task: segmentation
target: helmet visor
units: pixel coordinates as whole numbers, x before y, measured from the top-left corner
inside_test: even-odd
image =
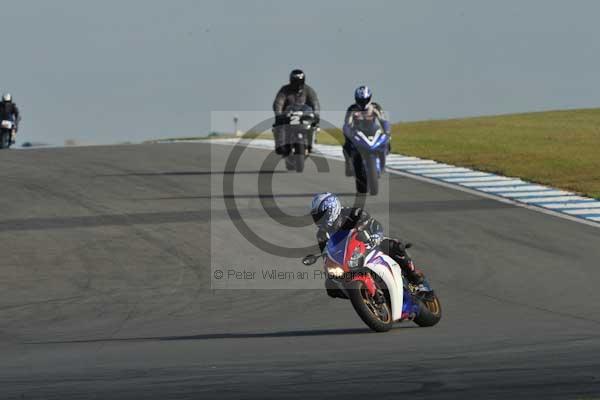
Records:
[[[313,221],[317,226],[321,227],[325,227],[327,224],[327,219],[326,217],[327,211],[322,211],[320,212],[316,212],[311,214]]]
[[[290,83],[293,87],[298,88],[303,87],[305,82],[305,73],[299,70],[294,70],[290,75]]]
[[[357,97],[356,100],[357,105],[359,105],[364,110],[371,101],[371,97],[363,98],[365,97]]]

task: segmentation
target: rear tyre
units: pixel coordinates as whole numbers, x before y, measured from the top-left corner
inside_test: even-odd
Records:
[[[306,151],[305,144],[303,143],[297,143],[295,146],[295,156],[294,154],[295,162],[295,166],[296,172],[301,173],[302,173],[304,169],[305,155]]]
[[[442,314],[441,304],[440,304],[439,300],[434,293],[426,298],[419,299],[419,312],[418,316],[414,320],[414,322],[421,327],[430,327],[435,325],[441,320]]]
[[[379,178],[377,168],[377,160],[375,156],[370,156],[367,161],[367,170],[366,172],[369,191],[370,195],[377,195],[379,190]]]
[[[349,296],[354,309],[366,325],[370,327],[373,331],[380,332],[387,332],[393,327],[393,319],[390,306],[387,301],[382,304],[376,304],[374,298],[370,296],[364,282],[360,281],[354,281],[349,284],[348,289]]]
[[[293,155],[288,155],[290,156],[285,157],[285,161],[286,169],[289,171],[295,171],[296,167],[295,164],[295,160]]]
[[[9,148],[11,139],[10,137],[10,133],[6,131],[2,131],[1,133],[0,131],[0,149],[5,149]]]
[[[345,163],[345,175],[346,177],[350,177],[354,176],[353,159],[349,153],[347,152],[345,148],[344,147],[343,152]]]
[[[347,177],[351,177],[355,174],[353,174],[353,170],[351,164],[348,162],[346,162],[345,169],[345,176]]]
[[[345,164],[345,176],[348,177],[352,177],[354,174],[353,168],[350,160],[348,159],[346,159]]]

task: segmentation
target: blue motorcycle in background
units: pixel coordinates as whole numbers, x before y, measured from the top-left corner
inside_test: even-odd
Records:
[[[367,191],[372,195],[377,195],[379,191],[379,179],[385,169],[386,158],[389,153],[390,143],[390,137],[384,131],[379,123],[375,120],[363,120],[355,124],[346,134],[347,143],[345,147],[346,152],[355,177],[356,189],[358,193],[367,193]]]

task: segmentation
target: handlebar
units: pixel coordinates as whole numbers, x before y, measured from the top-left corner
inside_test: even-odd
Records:
[[[287,118],[288,117],[290,117],[294,115],[298,115],[303,117],[307,117],[314,118],[315,114],[313,111],[290,111],[286,113]]]
[[[275,126],[286,125],[292,125],[296,126],[301,125],[309,126],[312,128],[316,127],[318,123],[317,121],[318,119],[315,113],[311,111],[310,112],[300,111],[291,111],[284,114],[277,115],[275,119]]]

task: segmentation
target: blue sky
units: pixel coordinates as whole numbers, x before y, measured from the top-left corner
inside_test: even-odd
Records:
[[[418,120],[552,109],[600,106],[600,23],[600,2],[590,0],[556,1],[551,0],[355,1],[281,1],[113,0],[97,1],[75,0],[21,0],[3,4],[3,29],[16,47],[5,48],[0,77],[0,90],[10,91],[21,106],[24,118],[20,139],[58,143],[70,137],[87,143],[109,143],[169,136],[205,134],[210,128],[210,111],[257,111],[269,109],[275,92],[286,79],[290,69],[300,67],[306,70],[309,83],[318,90],[324,110],[343,110],[351,103],[353,90],[358,84],[368,84],[394,120]]]

